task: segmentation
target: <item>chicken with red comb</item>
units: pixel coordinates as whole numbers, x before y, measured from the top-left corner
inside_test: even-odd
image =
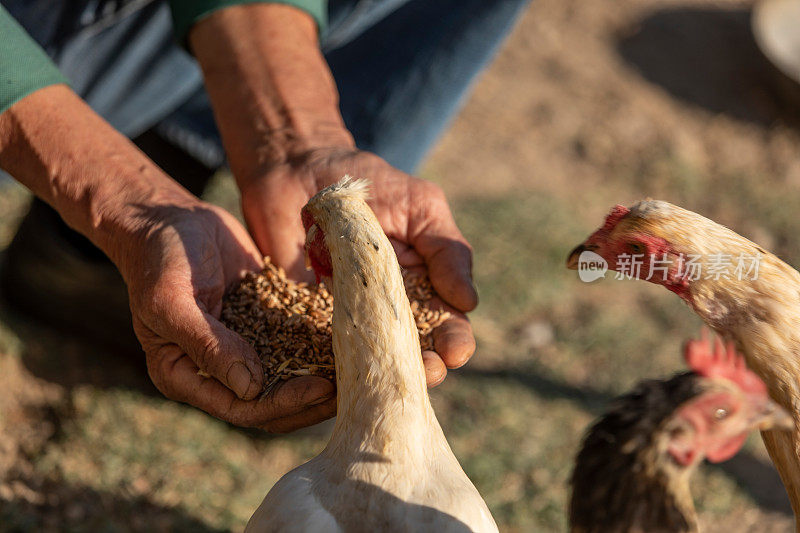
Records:
[[[743,357],[738,354],[732,342],[724,343],[721,338],[715,337],[712,349],[712,343],[709,339],[708,331],[704,329],[700,340],[690,340],[686,345],[684,357],[686,362],[690,369],[699,375],[710,378],[721,377],[738,384],[743,391],[754,394],[767,394],[767,388],[763,381],[751,371],[747,367]]]
[[[612,270],[661,285],[680,296],[710,327],[735,346],[743,355],[748,365],[765,383],[772,398],[794,415],[795,427],[791,433],[767,431],[762,432],[765,444],[786,488],[793,506],[798,532],[800,524],[800,273],[774,255],[733,231],[698,214],[662,201],[644,200],[629,208],[616,206],[601,227],[571,253],[567,263],[570,268],[578,268],[581,254],[590,250],[605,259]],[[630,268],[636,258],[636,268]]]
[[[571,481],[572,492],[569,514],[572,533],[625,533],[634,531],[672,533],[698,531],[698,522],[689,486],[690,477],[704,458],[717,463],[729,459],[741,449],[749,433],[757,428],[784,431],[794,427],[791,415],[769,398],[766,386],[747,366],[731,345],[726,346],[718,338],[713,344],[705,333],[702,339],[688,342],[684,357],[691,371],[677,374],[670,379],[644,381],[629,393],[617,399],[609,410],[588,430],[577,458]]]

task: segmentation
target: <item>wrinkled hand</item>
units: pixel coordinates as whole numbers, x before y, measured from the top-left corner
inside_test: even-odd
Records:
[[[154,384],[168,398],[188,403],[235,425],[257,427],[276,432],[289,431],[327,419],[335,413],[334,386],[325,379],[314,377],[293,378],[262,398],[263,372],[261,364],[253,348],[219,321],[223,294],[226,288],[239,279],[244,271],[261,269],[261,256],[245,230],[233,217],[223,210],[193,199],[180,198],[157,207],[141,207],[127,225],[134,228],[120,242],[125,260],[119,265],[128,284],[135,331],[146,353],[147,366]],[[212,377],[203,377],[199,371]]]
[[[346,174],[371,180],[370,204],[383,228],[393,244],[401,266],[427,273],[438,295],[431,305],[448,310],[453,316],[433,332],[435,350],[423,353],[429,387],[444,380],[448,368],[456,368],[465,364],[474,352],[475,344],[471,327],[464,313],[473,309],[477,303],[477,296],[471,281],[471,248],[456,226],[444,195],[437,185],[413,177],[392,167],[374,154],[351,149],[322,149],[309,151],[282,164],[273,166],[254,179],[241,182],[243,212],[250,231],[261,252],[286,269],[293,279],[312,281],[314,275],[304,269],[304,247],[305,235],[299,214],[302,207],[320,189],[338,181]]]

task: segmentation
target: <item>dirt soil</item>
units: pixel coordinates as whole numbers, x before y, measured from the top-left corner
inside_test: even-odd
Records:
[[[698,174],[710,176],[752,175],[800,186],[799,101],[788,98],[782,81],[762,58],[749,31],[750,2],[727,1],[619,0],[614,2],[567,0],[539,0],[532,5],[500,56],[481,79],[467,107],[433,153],[428,169],[456,195],[494,195],[535,190],[573,199],[605,195],[623,204],[639,198],[643,193],[691,196],[691,191],[668,191],[658,166],[668,157]],[[613,181],[624,174],[631,181],[623,187]],[[713,199],[689,198],[695,203],[713,204]],[[595,221],[600,212],[592,212],[589,217]]]
[[[758,53],[749,30],[750,1],[538,0],[529,8],[494,64],[480,78],[465,108],[433,152],[421,174],[442,184],[451,199],[456,217],[475,248],[475,274],[483,303],[472,316],[480,350],[468,367],[454,372],[432,394],[433,405],[457,456],[483,495],[504,532],[563,531],[571,460],[584,429],[610,399],[642,378],[668,375],[679,367],[681,342],[698,331],[699,323],[677,300],[646,284],[604,282],[587,288],[562,268],[566,252],[597,225],[610,206],[650,196],[680,204],[718,219],[800,267],[800,101]],[[203,531],[240,530],[267,490],[283,473],[317,453],[325,443],[329,425],[287,436],[270,436],[234,429],[188,407],[164,400],[149,384],[141,365],[117,366],[104,354],[0,311],[0,531],[69,530]],[[703,467],[693,488],[706,532],[790,532],[792,521],[786,496],[758,438],[751,439],[745,452],[721,466]],[[5,184],[0,191],[0,250],[6,246],[29,198],[22,190]],[[237,199],[224,179],[215,200],[234,209]]]

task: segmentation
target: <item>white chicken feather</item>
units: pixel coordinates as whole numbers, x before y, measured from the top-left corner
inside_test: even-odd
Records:
[[[318,274],[331,277],[334,302],[332,330],[336,369],[338,415],[329,444],[318,456],[282,477],[268,494],[249,522],[246,532],[380,532],[497,532],[497,527],[483,499],[463,471],[448,444],[429,401],[418,334],[395,253],[366,200],[367,182],[347,179],[318,193],[303,210],[310,260]]]

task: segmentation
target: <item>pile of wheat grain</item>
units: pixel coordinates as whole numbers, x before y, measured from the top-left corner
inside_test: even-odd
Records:
[[[287,278],[283,269],[275,266],[267,256],[264,271],[248,273],[242,280],[224,299],[221,319],[226,326],[237,332],[255,348],[263,362],[267,383],[271,386],[281,380],[304,375],[319,375],[330,379],[334,379],[334,364],[331,335],[331,321],[334,299],[323,284],[313,285],[295,282]],[[429,308],[429,301],[435,295],[427,276],[404,272],[404,282],[419,333],[423,351],[433,348],[432,331],[449,317],[449,313]]]

